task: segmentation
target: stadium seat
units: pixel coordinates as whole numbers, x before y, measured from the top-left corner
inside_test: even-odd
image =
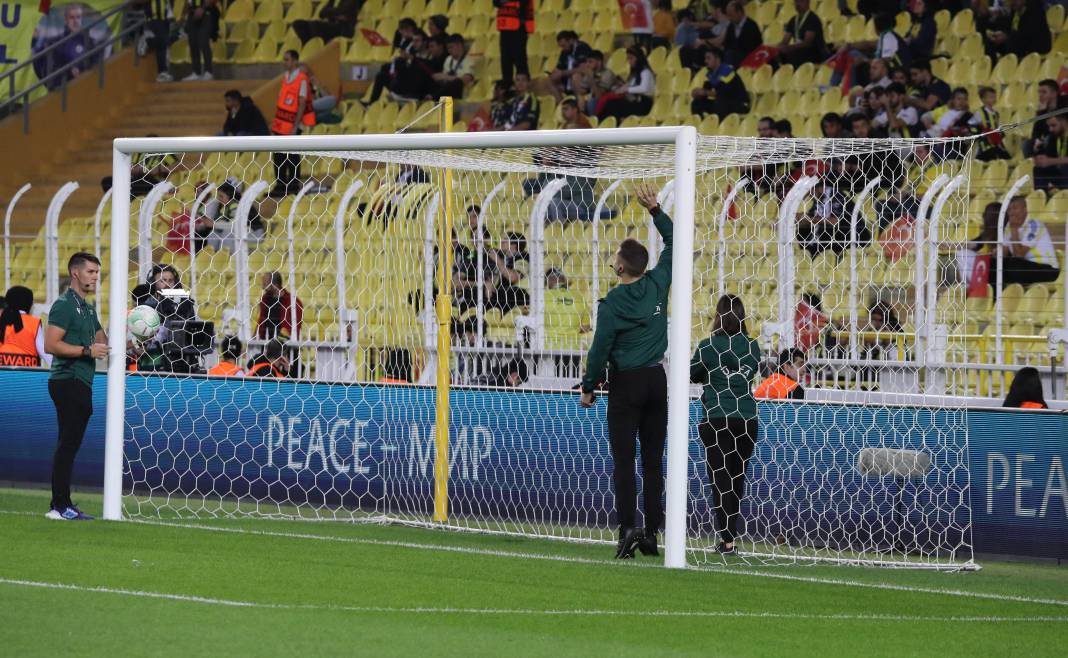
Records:
[[[273,2],[263,2],[258,5],[252,18],[259,23],[270,23],[275,21],[279,21],[283,19],[283,4],[279,1]]]

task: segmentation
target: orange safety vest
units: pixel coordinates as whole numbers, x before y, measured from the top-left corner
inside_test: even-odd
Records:
[[[786,399],[800,384],[780,373],[774,373],[763,381],[757,388],[754,393],[754,397],[760,399]]]
[[[208,370],[208,375],[233,376],[242,376],[242,370],[237,364],[223,361]]]
[[[1047,407],[1043,404],[1036,402],[1026,401],[1021,403],[1019,408],[1024,409],[1046,409]]]
[[[533,33],[535,28],[534,18],[535,6],[535,0],[528,0],[526,15],[521,17],[521,2],[517,0],[510,0],[502,3],[497,9],[496,25],[497,31],[518,31],[523,27],[528,34]]]
[[[305,99],[305,109],[301,123],[306,126],[312,126],[316,125],[314,112],[312,107],[311,84],[306,74],[300,70],[292,81],[288,83],[283,75],[275,116],[271,124],[271,131],[277,134],[286,135],[290,134],[296,120],[302,82],[307,85],[307,95]]]
[[[259,373],[268,367],[272,372],[272,376],[278,378],[283,378],[285,375],[278,370],[269,362],[257,363],[249,369],[248,376],[261,376]]]
[[[0,343],[0,366],[19,367],[41,367],[41,361],[37,353],[36,340],[37,333],[40,329],[41,321],[36,317],[26,314],[22,314],[23,327],[22,331],[17,331],[11,326],[6,327],[3,338],[3,343]]]

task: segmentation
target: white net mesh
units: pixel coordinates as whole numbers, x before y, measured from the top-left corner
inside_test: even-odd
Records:
[[[284,156],[248,153],[136,155],[131,216],[131,302],[155,305],[166,322],[160,335],[130,355],[138,373],[127,377],[124,507],[127,514],[201,516],[253,515],[342,520],[389,520],[591,541],[615,541],[617,521],[604,404],[581,411],[576,392],[596,325],[597,301],[619,283],[612,266],[621,241],[629,236],[649,246],[652,268],[663,246],[647,212],[635,202],[636,183],[654,184],[669,215],[673,208],[674,146],[575,146],[562,148],[329,152]],[[690,561],[725,560],[711,550],[733,537],[744,562],[842,561],[950,567],[970,559],[966,422],[960,395],[971,385],[965,346],[953,337],[967,324],[965,293],[954,259],[974,230],[969,213],[967,140],[793,140],[702,138],[698,147],[692,345],[743,340],[741,328],[713,322],[722,293],[740,297],[753,358],[743,388],[763,387],[776,376],[794,375],[806,399],[723,400],[715,409],[698,399],[719,371],[738,367],[738,345],[711,351],[692,368],[688,528]],[[454,226],[450,255],[451,314],[448,518],[434,520],[436,371],[440,256],[446,205]],[[749,447],[732,418],[755,421],[758,428]]]

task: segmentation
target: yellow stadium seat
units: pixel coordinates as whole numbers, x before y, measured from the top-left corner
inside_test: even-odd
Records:
[[[285,14],[284,20],[289,24],[296,20],[305,20],[313,17],[312,6],[311,0],[294,0]]]
[[[251,57],[250,61],[259,63],[268,62],[274,62],[278,60],[279,47],[277,43],[271,40],[262,39],[256,47]]]
[[[1009,84],[1018,80],[1017,74],[1018,64],[1016,55],[1011,53],[1000,57],[991,74],[991,81],[1001,84]]]
[[[253,18],[260,23],[269,23],[283,19],[283,6],[280,0],[262,2],[256,9]]]
[[[263,40],[267,40],[277,42],[281,42],[285,37],[289,26],[285,21],[275,21],[268,25],[263,34]]]
[[[961,38],[971,35],[977,36],[976,33],[973,13],[971,9],[964,9],[956,14],[951,21],[949,27],[950,33]]]
[[[253,15],[254,7],[251,0],[236,0],[227,8],[224,19],[228,23],[239,23],[250,20]]]
[[[315,37],[311,39],[300,48],[300,52],[302,53],[302,57],[308,57],[318,52],[325,45],[323,39],[319,37]]]
[[[966,36],[962,36],[959,48],[955,54],[955,57],[965,58],[963,59],[973,60],[983,55],[984,53],[982,41],[980,36],[974,32]]]

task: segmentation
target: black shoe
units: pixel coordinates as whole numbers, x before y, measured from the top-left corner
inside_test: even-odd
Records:
[[[645,556],[659,556],[657,545],[657,537],[655,532],[651,532],[647,531],[643,531],[642,536],[637,545],[638,550]]]
[[[736,554],[736,545],[732,545],[729,549],[726,542],[720,542],[717,547],[716,552],[722,555],[732,555]]]
[[[633,527],[621,527],[619,540],[617,546],[616,559],[634,559],[635,551],[643,535],[643,531]]]

